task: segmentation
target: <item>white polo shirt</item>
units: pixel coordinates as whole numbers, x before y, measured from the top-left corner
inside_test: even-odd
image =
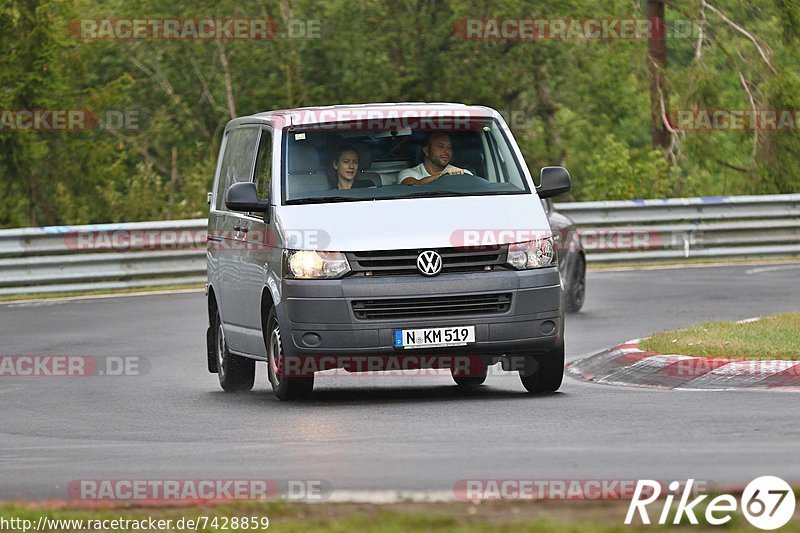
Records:
[[[418,165],[417,166],[405,169],[399,172],[397,180],[397,184],[401,184],[403,180],[409,177],[419,180],[431,175],[426,169],[423,162]],[[456,168],[448,164],[445,169]],[[472,174],[469,170],[464,169],[465,174]]]

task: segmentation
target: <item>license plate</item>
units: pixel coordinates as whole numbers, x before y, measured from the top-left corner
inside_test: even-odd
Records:
[[[459,326],[457,327],[451,327],[431,328],[407,330],[394,330],[394,346],[406,349],[460,346],[475,342],[475,326]]]

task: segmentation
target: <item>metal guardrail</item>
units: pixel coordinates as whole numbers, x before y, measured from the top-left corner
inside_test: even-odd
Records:
[[[800,194],[716,197],[594,202],[581,202],[557,204],[557,210],[569,215],[578,226],[587,225],[619,225],[646,224],[687,221],[718,221],[723,220],[772,219],[800,217]]]
[[[203,283],[206,278],[206,241],[207,219],[73,226],[58,226],[0,230],[0,295],[52,293]]]
[[[800,258],[800,194],[781,195],[567,203],[555,204],[555,209],[573,219],[590,263],[633,263],[703,259],[740,259],[774,257]],[[205,280],[207,219],[186,220],[0,230],[0,294],[45,293],[182,284],[199,284]]]
[[[800,194],[720,197],[571,203],[556,204],[556,210],[570,217],[578,228],[589,261],[593,263],[630,263],[674,261],[697,259],[749,259],[769,257],[800,257]],[[637,246],[636,239],[626,247],[607,237],[612,232],[641,237]],[[604,241],[596,236],[605,237]]]

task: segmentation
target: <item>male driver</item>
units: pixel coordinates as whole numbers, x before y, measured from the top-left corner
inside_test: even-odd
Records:
[[[436,132],[430,135],[423,149],[424,160],[419,165],[400,171],[398,175],[398,182],[403,185],[425,185],[432,182],[445,174],[471,174],[470,171],[448,164],[452,157],[452,145],[448,133]]]

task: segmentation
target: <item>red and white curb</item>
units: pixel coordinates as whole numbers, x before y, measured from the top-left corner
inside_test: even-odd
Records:
[[[647,352],[638,348],[639,338],[567,365],[566,373],[575,378],[596,383],[663,389],[710,390],[757,389],[784,390],[800,390],[800,361],[770,360],[759,361],[721,358],[695,357],[683,355],[666,355]]]

